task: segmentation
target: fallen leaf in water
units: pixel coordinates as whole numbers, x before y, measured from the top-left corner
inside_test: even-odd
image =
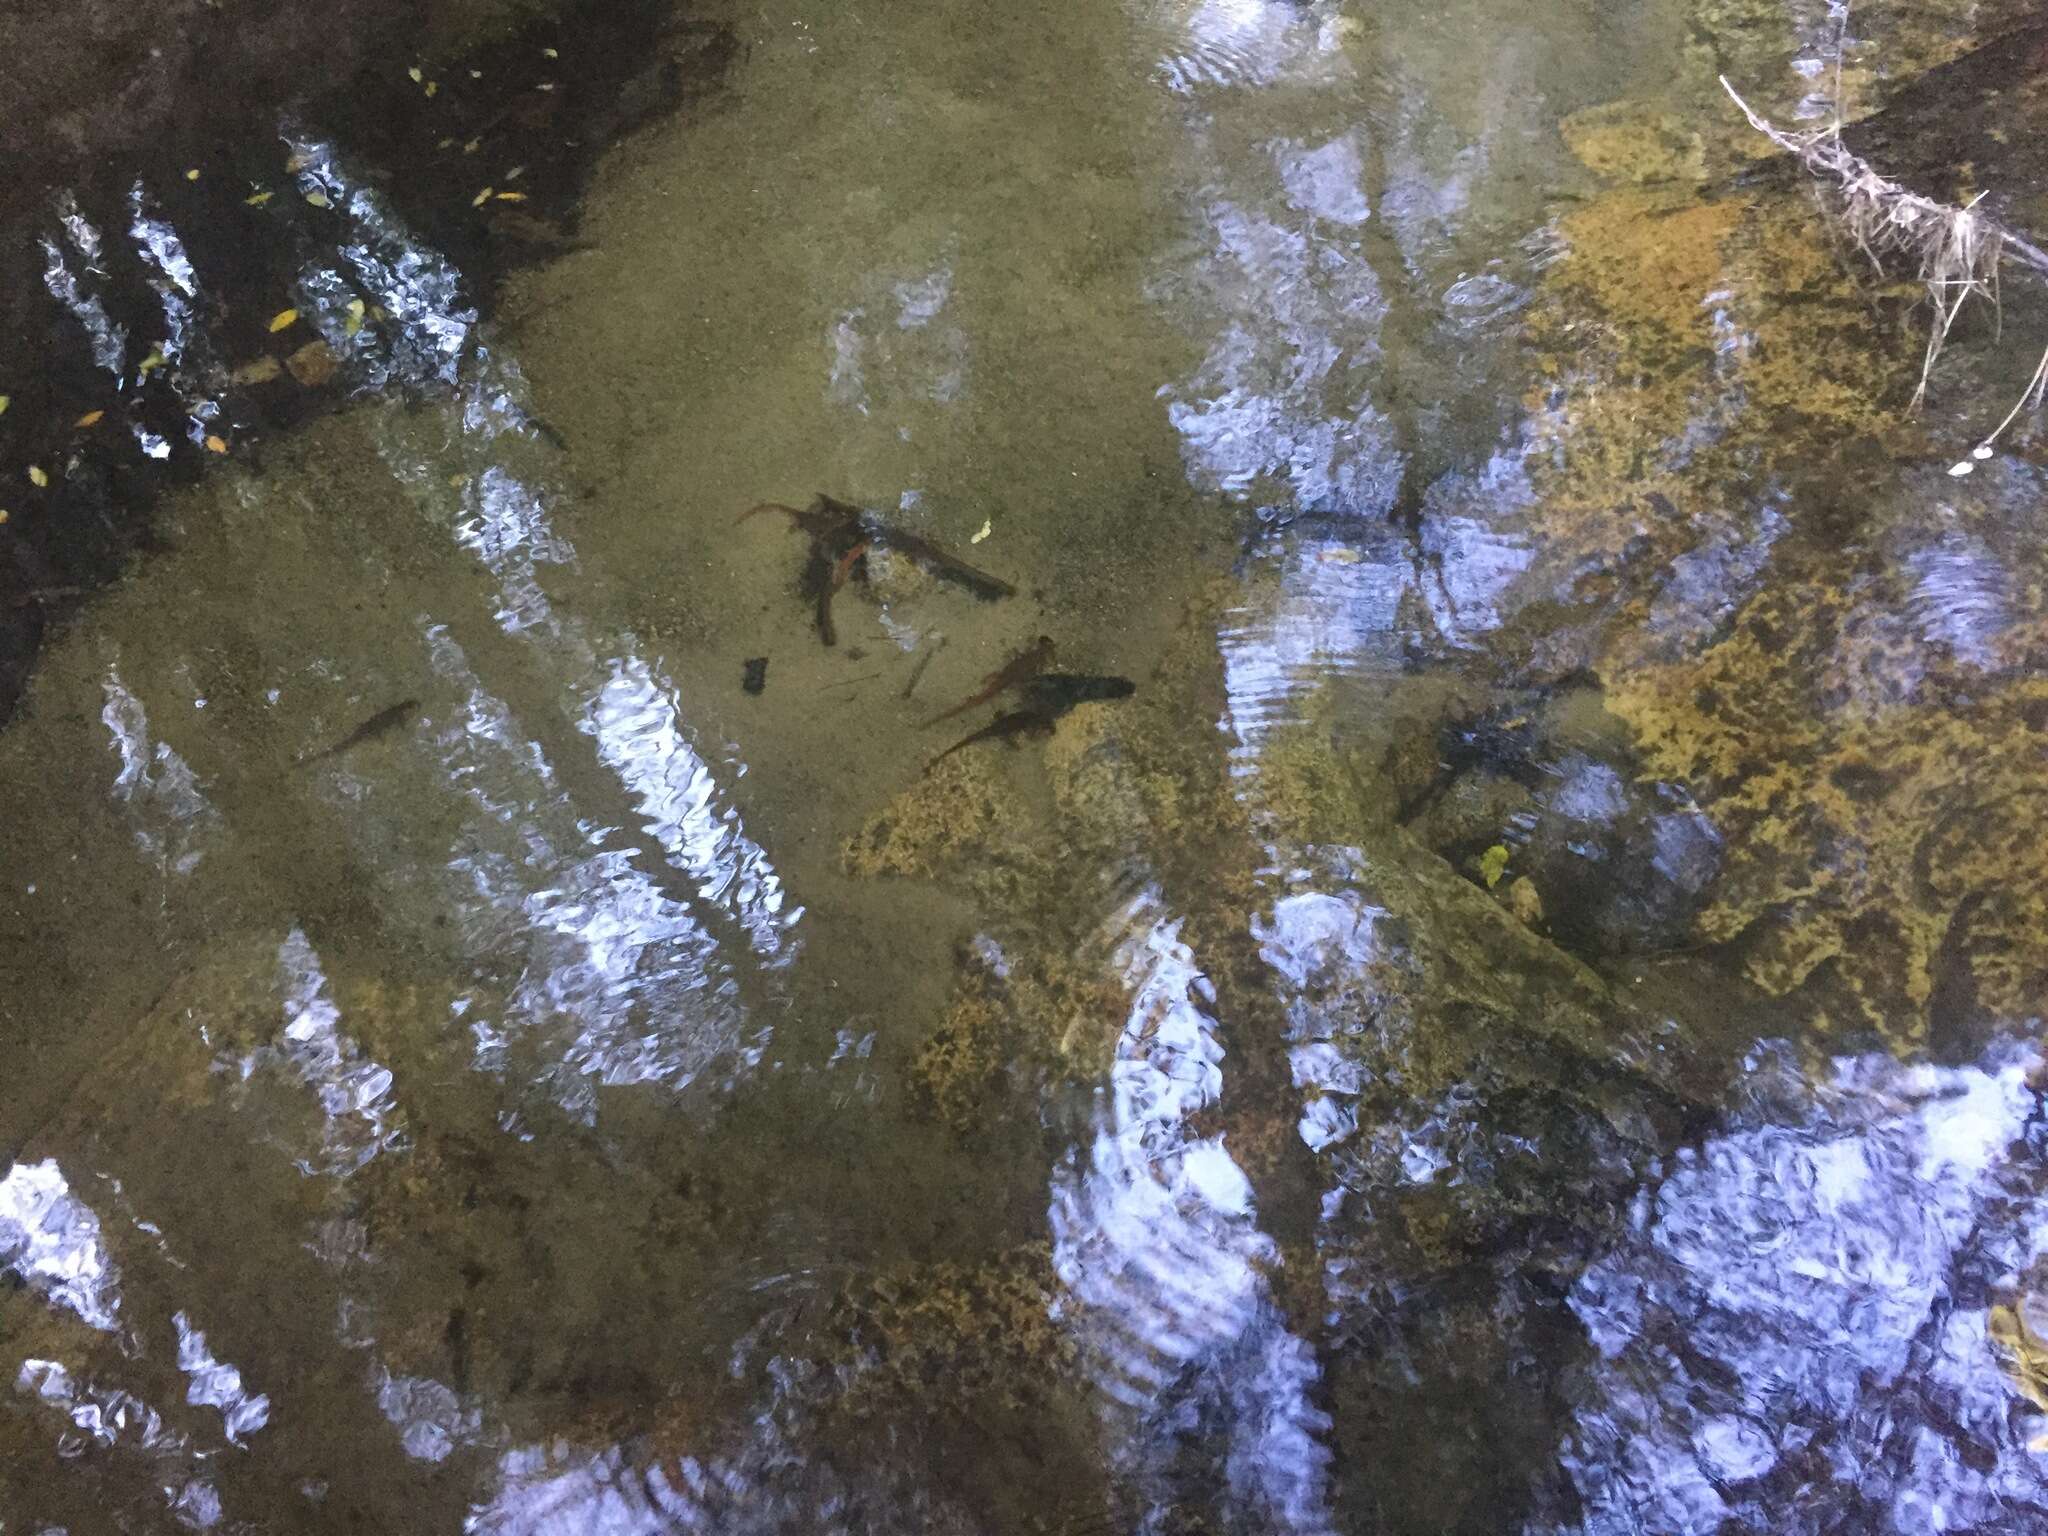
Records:
[[[495,194],[496,200],[510,202],[522,202],[526,200],[527,194],[515,191],[503,191]]]
[[[473,138],[463,145],[463,151],[465,154],[474,153],[479,149],[482,141],[481,138]]]
[[[278,358],[266,354],[256,358],[234,369],[230,376],[234,383],[244,386],[269,382],[277,378],[283,370]]]
[[[0,394],[0,414],[4,414],[11,403],[11,396]]]
[[[437,144],[437,148],[443,150],[451,148],[455,145],[456,141],[453,136],[442,138]]]
[[[553,47],[545,47],[542,51],[544,56],[551,59],[558,59],[560,56],[558,50]]]
[[[204,440],[204,445],[208,450],[217,454],[224,454],[228,452],[228,443],[217,435],[208,435]]]
[[[286,359],[285,367],[301,385],[311,388],[323,386],[332,380],[337,370],[338,364],[334,353],[324,340],[314,340],[299,348]]]
[[[311,206],[324,209],[330,207],[330,200],[324,193],[316,191],[305,195],[305,201]]]
[[[6,508],[0,508],[0,525],[4,525],[8,520],[9,514]]]
[[[197,167],[188,169],[185,173],[185,178],[191,182],[195,182],[200,179],[201,173]]]
[[[75,428],[80,429],[89,428],[97,423],[104,417],[105,413],[103,409],[96,409],[83,414],[74,424]]]
[[[992,520],[985,520],[978,531],[970,537],[970,544],[979,544],[992,535]]]
[[[439,87],[438,82],[434,81],[428,81],[424,88],[424,93],[426,97],[431,98],[437,94]]]
[[[365,302],[358,298],[350,301],[346,307],[344,325],[345,335],[352,336],[359,332],[364,322],[365,314]]]
[[[525,173],[526,167],[523,163],[514,167],[507,172],[503,179],[509,183],[518,179]]]
[[[417,66],[413,66],[408,69],[407,73],[409,78],[415,83],[420,83],[423,79],[423,72],[421,68]]]
[[[45,471],[39,466],[31,464],[27,470],[28,478],[32,484],[40,488],[48,486],[48,477]]]
[[[1492,889],[1498,884],[1507,866],[1509,859],[1509,850],[1503,845],[1497,844],[1488,848],[1479,858],[1479,870],[1487,888]]]
[[[245,205],[253,207],[261,207],[268,203],[274,196],[274,191],[267,189],[259,191],[244,199]]]
[[[295,308],[288,308],[274,315],[268,323],[268,330],[273,334],[283,331],[296,323],[299,318],[299,311]]]
[[[146,380],[151,372],[165,364],[167,360],[160,350],[154,349],[138,363],[137,374],[138,380]]]
[[[487,186],[472,199],[472,207],[480,207],[494,196],[494,188]]]

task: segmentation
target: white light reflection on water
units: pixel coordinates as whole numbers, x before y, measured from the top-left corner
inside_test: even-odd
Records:
[[[106,700],[101,716],[122,764],[112,786],[112,797],[127,809],[136,842],[164,876],[189,876],[200,864],[207,844],[219,833],[220,817],[201,791],[193,771],[183,757],[166,742],[151,739],[146,709],[111,667],[102,686]]]
[[[395,1377],[380,1364],[373,1367],[372,1380],[379,1412],[399,1431],[402,1448],[412,1459],[433,1463],[444,1461],[461,1446],[475,1443],[482,1433],[481,1412],[444,1384],[425,1377]]]
[[[476,466],[461,482],[451,530],[500,583],[499,625],[547,654],[563,692],[606,763],[637,798],[645,829],[696,882],[700,894],[737,920],[758,956],[775,965],[789,958],[801,909],[786,906],[780,875],[719,791],[716,777],[682,726],[676,686],[640,655],[636,637],[624,632],[601,641],[580,618],[557,611],[548,599],[538,567],[574,563],[574,550],[552,527],[549,490],[528,484],[501,459],[526,455],[539,429],[522,404],[526,389],[515,363],[474,341],[476,312],[461,301],[461,276],[443,257],[414,243],[374,192],[353,182],[327,145],[298,140],[293,146],[306,178],[346,215],[357,237],[339,250],[353,277],[391,316],[390,359],[351,358],[362,388],[397,379],[416,385],[435,381],[453,389],[462,431],[455,448]],[[445,445],[417,447],[393,431],[384,450],[395,475],[433,503],[447,498]],[[335,279],[308,274],[309,291],[341,290]]]
[[[97,365],[119,377],[124,371],[127,341],[126,330],[112,319],[100,297],[84,288],[56,243],[45,239],[43,245],[46,261],[44,283],[51,295],[70,312],[85,332]]]
[[[111,1347],[99,1359],[125,1371],[139,1368],[147,1352],[133,1332],[119,1333],[120,1273],[108,1250],[97,1213],[72,1194],[57,1162],[48,1158],[38,1163],[16,1162],[0,1182],[0,1276],[14,1275],[32,1291],[109,1337]],[[180,1525],[208,1529],[221,1518],[221,1498],[204,1472],[209,1453],[166,1425],[161,1414],[136,1392],[95,1380],[83,1367],[29,1355],[21,1359],[11,1382],[16,1393],[54,1412],[63,1426],[55,1448],[61,1460],[76,1461],[90,1449],[144,1457],[163,1504]],[[203,1356],[209,1372],[191,1377],[191,1403],[221,1405],[227,1443],[262,1426],[268,1402],[240,1395],[239,1374],[204,1355],[204,1336],[189,1332],[183,1313],[178,1314],[179,1365],[190,1372]],[[12,1513],[0,1504],[0,1520]]]
[[[1569,1297],[1598,1354],[1569,1390],[1578,1410],[1563,1455],[1585,1514],[1539,1529],[1908,1533],[2034,1529],[2048,1520],[2048,1464],[2030,1443],[2042,1420],[2001,1366],[1987,1333],[1987,1302],[2041,1279],[2036,1267],[2048,1248],[2048,1191],[2043,1188],[2038,1050],[2006,1045],[1971,1067],[1905,1066],[1885,1056],[1842,1057],[1813,1089],[1786,1051],[1764,1047],[1747,1063],[1753,1107],[1697,1148],[1681,1149],[1637,1200],[1633,1239],[1588,1269]]]
[[[749,1039],[731,965],[689,907],[661,891],[640,867],[633,846],[604,847],[609,836],[575,816],[540,745],[523,736],[509,707],[481,687],[461,649],[439,625],[425,631],[435,672],[463,692],[462,713],[436,744],[447,782],[459,786],[469,807],[448,866],[448,903],[471,964],[519,977],[497,1020],[484,999],[473,997],[467,1025],[478,1038],[481,1064],[495,1071],[512,1041],[550,1040],[544,1053],[559,1063],[551,1086],[561,1106],[587,1120],[595,1116],[594,1085],[658,1081],[680,1089],[719,1063],[738,1073],[759,1061],[766,1038]],[[564,1022],[574,1034],[556,1039]]]
[[[1168,25],[1176,40],[1158,66],[1161,79],[1175,93],[1191,95],[1210,87],[1263,86],[1338,78],[1347,70],[1340,48],[1343,32],[1330,5],[1287,3],[1283,0],[1201,0],[1191,8],[1173,4]]]
[[[77,1380],[61,1362],[32,1358],[24,1361],[14,1382],[16,1393],[33,1399],[62,1415],[71,1427],[59,1440],[58,1455],[76,1461],[90,1448],[100,1452],[119,1451],[148,1457],[163,1505],[180,1525],[203,1531],[218,1525],[224,1511],[219,1493],[203,1472],[205,1458],[185,1436],[168,1429],[156,1409],[130,1392]]]
[[[392,1071],[366,1056],[338,1027],[341,1019],[314,947],[296,926],[279,947],[277,985],[283,1001],[285,1023],[278,1044],[261,1047],[243,1058],[238,1067],[243,1078],[275,1062],[314,1091],[323,1115],[323,1145],[317,1154],[300,1151],[293,1158],[302,1173],[348,1177],[385,1149],[402,1142]]]
[[[39,1163],[16,1162],[0,1182],[0,1273],[11,1273],[96,1329],[112,1332],[117,1326],[119,1274],[109,1256],[95,1212],[73,1196],[56,1161],[47,1158]]]
[[[193,1327],[186,1313],[180,1310],[172,1318],[178,1335],[178,1364],[191,1380],[186,1399],[191,1405],[214,1407],[222,1413],[224,1437],[231,1443],[240,1444],[244,1437],[261,1429],[269,1422],[270,1402],[267,1396],[248,1392],[238,1369],[217,1359],[208,1348],[205,1333]]]
[[[1071,1324],[1093,1363],[1116,1473],[1157,1512],[1178,1496],[1169,1479],[1173,1446],[1184,1437],[1216,1436],[1223,1445],[1229,1497],[1243,1514],[1298,1533],[1334,1530],[1326,1502],[1329,1453],[1320,1441],[1329,1421],[1309,1400],[1320,1371],[1308,1347],[1288,1331],[1268,1292],[1263,1270],[1279,1263],[1278,1249],[1258,1228],[1250,1184],[1219,1138],[1194,1137],[1185,1122],[1222,1094],[1222,1053],[1210,986],[1154,892],[1147,891],[1118,916],[1115,964],[1133,999],[1112,1072],[1111,1103],[1083,1160],[1071,1159],[1055,1179],[1050,1217],[1056,1270],[1072,1299]]]

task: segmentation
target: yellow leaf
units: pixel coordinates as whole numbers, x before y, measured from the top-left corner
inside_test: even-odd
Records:
[[[46,472],[39,466],[31,464],[27,469],[28,477],[32,484],[40,488],[48,486],[48,477]]]
[[[363,300],[359,298],[350,301],[346,308],[344,327],[345,335],[353,336],[359,332],[364,322],[366,305]]]
[[[208,435],[204,440],[204,445],[208,450],[217,454],[224,454],[228,452],[228,443],[217,435]]]
[[[96,424],[104,417],[105,413],[103,409],[96,409],[83,414],[74,424],[75,428],[80,429],[89,428]]]
[[[985,519],[983,523],[976,533],[971,536],[970,544],[979,544],[991,536],[993,531],[992,526],[992,520]]]
[[[519,202],[526,200],[527,194],[516,191],[504,191],[496,193],[496,200],[502,201]]]
[[[425,84],[424,91],[425,96],[430,98],[436,95],[439,89],[438,82],[434,81],[430,81]]]
[[[407,72],[410,79],[416,83],[420,83],[423,79],[423,72],[421,68],[417,66],[412,66]]]
[[[8,521],[9,513],[5,508],[0,508],[0,525],[4,525]]]
[[[524,174],[526,167],[522,164],[514,167],[507,172],[504,178],[508,183],[517,180]]]
[[[1479,870],[1487,889],[1493,889],[1500,881],[1509,861],[1509,850],[1503,845],[1497,844],[1488,848],[1480,857]]]
[[[274,194],[272,190],[264,189],[244,199],[245,205],[253,207],[262,207],[273,198]]]
[[[4,414],[11,403],[11,396],[0,394],[0,414]]]
[[[198,168],[191,168],[186,171],[185,176],[188,181],[195,182],[200,179],[201,173]]]
[[[479,207],[492,198],[494,191],[493,187],[487,186],[472,200],[472,207]]]
[[[165,364],[167,360],[160,350],[153,350],[139,363],[137,375],[139,379],[146,379],[151,372]]]
[[[273,334],[283,331],[296,323],[299,318],[299,311],[295,308],[286,308],[271,318],[268,324],[268,330]]]
[[[545,57],[552,59],[558,59],[560,56],[558,50],[553,47],[546,47],[542,50]]]
[[[479,149],[482,141],[480,137],[478,138],[473,138],[464,144],[463,151],[465,154],[474,153]]]
[[[453,136],[449,136],[438,141],[437,146],[438,149],[445,150],[453,147],[457,142]]]
[[[305,195],[305,201],[311,206],[324,209],[330,207],[330,200],[324,193],[316,191]]]

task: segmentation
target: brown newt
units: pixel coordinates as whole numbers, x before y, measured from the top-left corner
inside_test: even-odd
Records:
[[[781,513],[794,528],[808,534],[811,546],[804,587],[815,603],[818,628],[825,645],[837,642],[829,610],[834,591],[859,565],[860,558],[870,546],[889,549],[988,600],[1016,594],[1013,585],[960,559],[936,543],[898,527],[859,506],[819,493],[806,509],[773,502],[760,503],[739,514],[735,521],[742,522],[763,513]]]
[[[930,540],[895,527],[870,514],[862,513],[861,524],[872,542],[896,551],[932,570],[934,574],[966,586],[979,596],[990,599],[1014,596],[1017,590],[1012,584],[964,561]]]
[[[1054,658],[1055,644],[1049,636],[1041,635],[1029,646],[1015,655],[1001,667],[986,675],[979,690],[951,708],[931,717],[925,724],[930,726],[976,707],[1042,673]]]
[[[926,774],[946,758],[971,745],[987,740],[1011,740],[1023,734],[1049,734],[1060,718],[1080,703],[1117,700],[1133,695],[1136,684],[1120,676],[1071,674],[1043,674],[1025,679],[1022,688],[1028,701],[1023,708],[998,716],[994,721],[951,746],[927,763]]]
[[[387,707],[363,722],[342,739],[326,748],[298,759],[301,765],[312,764],[344,754],[353,748],[393,730],[410,720],[420,707],[418,699],[406,699]]]
[[[968,735],[931,759],[926,766],[925,772],[929,774],[945,759],[970,746],[983,741],[1010,740],[1025,734],[1050,734],[1059,716],[1034,709],[1024,709],[1000,715],[988,725]]]
[[[862,509],[820,494],[809,507],[801,509],[778,503],[762,502],[741,513],[735,520],[736,525],[763,513],[781,513],[789,519],[792,526],[809,534],[815,539],[856,530]]]
[[[1056,718],[1082,703],[1120,700],[1132,696],[1136,690],[1135,682],[1121,676],[1059,673],[1044,673],[1025,680],[1022,689],[1028,707],[1050,714]]]

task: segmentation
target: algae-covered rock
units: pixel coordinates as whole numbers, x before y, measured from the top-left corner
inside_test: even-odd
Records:
[[[944,759],[879,810],[843,845],[842,860],[847,873],[857,876],[933,876],[975,852],[987,852],[999,844],[1015,850],[1022,847],[1023,822],[1015,804],[989,766],[986,756],[963,753]]]
[[[1639,102],[1617,101],[1579,110],[1562,120],[1559,130],[1572,153],[1592,171],[1616,181],[1639,183],[1666,181],[1693,183],[1705,178],[1705,156],[1700,134],[1676,115]]]

